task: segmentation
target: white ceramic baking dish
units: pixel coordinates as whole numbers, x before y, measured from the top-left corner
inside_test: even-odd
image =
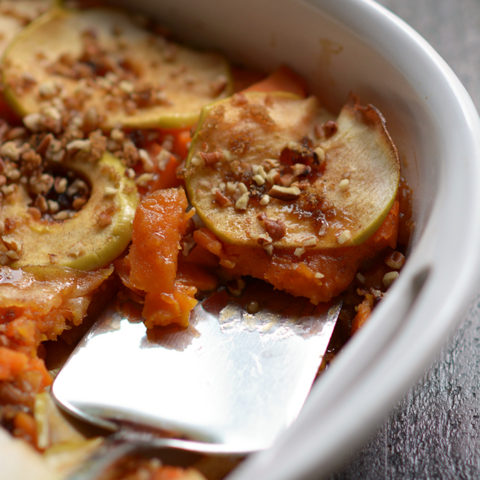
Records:
[[[472,102],[458,79],[436,52],[414,31],[390,12],[369,0],[246,0],[239,1],[136,0],[135,7],[161,20],[188,42],[221,50],[232,59],[268,71],[282,63],[288,64],[307,78],[313,91],[318,92],[330,109],[337,110],[350,92],[379,107],[386,117],[390,131],[401,153],[404,174],[413,191],[415,231],[408,260],[401,275],[366,325],[346,347],[316,384],[298,420],[271,449],[251,457],[231,475],[231,479],[296,479],[323,476],[336,467],[385,416],[406,389],[419,377],[462,316],[479,277],[480,263],[480,121]],[[131,1],[115,2],[132,8]]]

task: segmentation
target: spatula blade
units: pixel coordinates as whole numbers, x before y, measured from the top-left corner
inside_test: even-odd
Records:
[[[192,314],[190,327],[185,330],[147,333],[143,324],[113,309],[107,310],[80,343],[55,380],[52,390],[54,396],[63,408],[89,421],[102,425],[111,420],[167,430],[193,439],[226,446],[232,451],[253,451],[268,447],[277,435],[295,419],[309,391],[328,344],[340,310],[339,304],[314,307],[308,303],[277,292],[269,296],[256,290],[235,300],[224,292],[216,294],[197,306]],[[252,298],[263,298],[256,313],[248,313],[258,308]]]

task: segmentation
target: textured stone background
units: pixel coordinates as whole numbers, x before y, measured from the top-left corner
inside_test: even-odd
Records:
[[[333,476],[331,480],[359,479],[480,479],[480,285],[479,293],[459,329],[443,349],[435,363],[399,403],[387,421],[364,448],[353,456],[352,460]],[[449,64],[462,81],[480,111],[480,0],[378,0],[384,5],[405,20],[427,39]]]

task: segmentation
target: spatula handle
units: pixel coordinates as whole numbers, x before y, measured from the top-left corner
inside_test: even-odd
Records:
[[[93,480],[101,478],[100,476],[105,472],[107,468],[115,464],[121,458],[125,456],[141,449],[141,443],[126,441],[117,432],[105,438],[102,443],[68,478],[68,480]]]

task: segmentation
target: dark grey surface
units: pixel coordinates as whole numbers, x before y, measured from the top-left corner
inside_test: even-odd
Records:
[[[399,403],[387,421],[360,452],[354,455],[352,460],[333,476],[331,480],[361,479],[480,479],[480,285],[479,294],[472,302],[459,328],[440,353],[437,361]],[[477,107],[480,111],[480,0],[379,0],[423,35],[449,64],[465,85]]]

